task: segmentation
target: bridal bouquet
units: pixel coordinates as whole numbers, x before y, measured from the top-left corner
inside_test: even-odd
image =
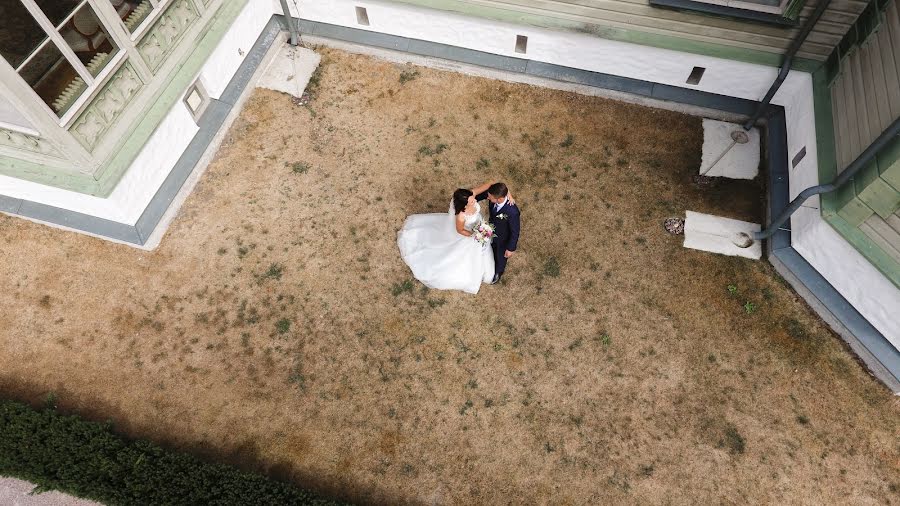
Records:
[[[486,222],[482,222],[473,229],[473,236],[474,240],[483,246],[490,244],[490,242],[494,235],[495,227]]]

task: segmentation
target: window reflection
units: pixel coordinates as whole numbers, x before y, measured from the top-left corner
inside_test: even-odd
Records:
[[[44,102],[60,115],[64,114],[85,90],[86,85],[69,62],[65,59],[57,47],[51,43],[46,43],[20,71],[20,75],[32,88]]]
[[[86,75],[97,77],[120,49],[99,19],[92,7],[85,1],[53,0],[39,0],[35,2],[51,22],[57,23],[56,30],[64,41],[64,46],[50,39],[45,31],[20,0],[0,0],[0,49],[4,58],[13,66],[39,97],[59,115],[63,115],[86,90],[91,79]],[[72,50],[68,58],[62,51],[67,47]]]
[[[69,46],[93,76],[98,75],[118,49],[113,40],[100,22],[94,11],[89,5],[85,4],[59,31]]]
[[[36,0],[35,2],[42,11],[54,26],[58,26],[69,16],[83,0]]]
[[[133,33],[149,15],[153,11],[153,6],[149,0],[108,0],[116,10],[129,32]]]
[[[0,54],[13,68],[17,68],[37,49],[41,42],[48,38],[46,34],[36,21],[19,0],[1,0],[0,5]]]

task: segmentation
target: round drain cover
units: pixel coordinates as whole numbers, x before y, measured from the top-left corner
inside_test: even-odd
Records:
[[[681,235],[684,233],[685,219],[675,217],[671,217],[664,220],[664,227],[667,232],[673,235]]]
[[[733,244],[741,248],[748,248],[755,242],[750,235],[744,232],[738,232],[733,235],[731,239]]]
[[[749,142],[749,136],[745,131],[741,130],[736,130],[731,133],[732,140],[739,144],[745,144]]]

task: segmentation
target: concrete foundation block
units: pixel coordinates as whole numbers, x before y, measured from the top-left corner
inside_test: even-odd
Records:
[[[743,131],[742,126],[732,123],[708,119],[703,119],[704,139],[702,149],[702,160],[699,173],[711,177],[725,177],[735,179],[753,179],[758,175],[761,157],[760,144],[760,134],[758,128],[753,128],[746,133],[750,140],[746,144],[734,143],[731,134],[737,130]]]
[[[747,248],[742,248],[736,245],[734,241],[735,236],[739,233],[751,234],[760,230],[760,225],[752,223],[690,211],[686,211],[686,215],[684,235],[684,247],[694,249],[716,253],[753,259],[757,260],[761,258],[762,250],[760,241],[756,241]]]
[[[320,55],[311,50],[300,47],[294,47],[286,43],[279,51],[278,55],[274,58],[258,81],[257,87],[283,92],[299,98],[302,94],[319,64],[321,59]]]

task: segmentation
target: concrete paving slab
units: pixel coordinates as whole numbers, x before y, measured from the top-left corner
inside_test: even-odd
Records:
[[[760,145],[760,131],[756,128],[752,128],[747,134],[750,140],[746,144],[734,143],[730,133],[738,130],[743,131],[741,125],[704,118],[703,122],[704,138],[702,149],[702,160],[699,174],[714,177],[725,177],[735,179],[752,179],[758,176],[761,156]]]
[[[690,211],[686,211],[686,215],[683,247],[733,256],[738,256],[757,260],[761,258],[761,241],[755,241],[749,248],[740,248],[734,244],[733,239],[739,232],[750,233],[759,231],[761,227],[757,224]]]
[[[11,506],[102,506],[100,503],[78,498],[56,491],[52,491],[34,495],[30,495],[31,490],[33,490],[36,485],[19,479],[0,477],[0,504]]]
[[[257,83],[257,87],[283,92],[299,98],[319,64],[321,56],[312,50],[301,47],[294,47],[288,44],[284,44],[262,75]]]

